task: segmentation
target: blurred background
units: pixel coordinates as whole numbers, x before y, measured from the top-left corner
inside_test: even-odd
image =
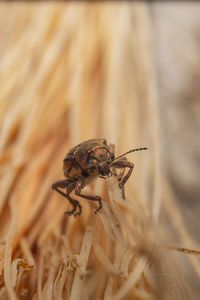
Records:
[[[118,203],[130,224],[137,231],[132,234],[129,242],[134,244],[139,235],[154,236],[148,229],[162,228],[162,233],[157,238],[177,246],[199,250],[199,246],[200,142],[198,137],[200,121],[199,81],[200,49],[200,2],[188,1],[66,1],[0,2],[0,192],[0,233],[1,237],[0,258],[1,286],[0,299],[78,299],[81,294],[87,299],[125,299],[161,299],[160,291],[165,290],[162,299],[198,299],[200,268],[198,258],[183,256],[174,259],[184,268],[185,281],[183,285],[181,272],[171,274],[170,269],[159,269],[165,284],[146,274],[148,281],[134,279],[139,269],[134,270],[133,260],[118,265],[122,252],[116,247],[119,236],[113,240],[109,234],[109,227],[102,215],[94,221],[93,212],[88,203],[81,200],[84,212],[80,218],[67,218],[62,213],[71,207],[61,196],[51,190],[51,184],[63,178],[63,160],[70,148],[81,142],[91,138],[107,138],[108,144],[115,143],[117,155],[134,148],[148,146],[148,151],[129,155],[128,159],[136,164],[133,174],[126,185],[127,204]],[[99,245],[116,268],[125,268],[128,276],[122,280],[111,276],[106,267]],[[111,196],[108,191],[113,189],[99,181],[86,188],[86,192],[102,195],[106,203]],[[98,245],[87,242],[89,251],[81,256],[84,246],[84,238],[89,239],[87,228],[88,224],[97,229]],[[92,272],[93,277],[86,276],[84,288],[80,284],[78,263],[74,264],[75,254],[87,262],[81,273]],[[124,221],[112,207],[117,220],[122,225]],[[158,295],[151,290],[151,286],[158,290]],[[173,292],[169,288],[177,285]],[[97,257],[102,264],[96,262]]]
[[[160,115],[161,139],[163,157],[168,177],[173,187],[180,205],[180,208],[184,210],[185,217],[188,221],[188,225],[194,233],[197,230],[196,238],[199,239],[198,229],[199,225],[199,203],[200,187],[199,183],[200,171],[199,164],[200,158],[198,133],[200,126],[199,75],[198,67],[199,63],[199,30],[200,22],[199,18],[200,8],[199,3],[196,3],[187,1],[176,3],[167,2],[163,4],[158,2],[151,4],[154,53],[154,59],[156,71],[157,87],[159,91],[159,100],[158,102]],[[194,217],[197,222],[194,221]]]

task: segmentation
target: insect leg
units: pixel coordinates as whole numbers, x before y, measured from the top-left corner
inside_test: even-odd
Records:
[[[62,181],[58,181],[52,184],[52,189],[56,190],[56,191],[65,197],[67,197],[65,196],[67,195],[58,188],[62,188],[63,189],[68,187],[68,185],[73,181],[67,180],[60,180]]]
[[[71,211],[67,211],[63,213],[66,214],[71,215],[73,214],[75,218],[77,215],[80,215],[82,211],[82,208],[78,201],[70,197],[70,194],[69,196],[68,192],[66,196],[69,201],[73,206],[73,209]],[[76,210],[78,206],[79,211],[77,213]]]
[[[70,215],[74,214],[74,216],[82,214],[81,213],[81,211],[82,209],[78,201],[72,198],[71,198],[69,194],[71,193],[74,188],[76,184],[76,181],[64,180],[56,182],[52,185],[52,189],[54,189],[62,195],[69,200],[69,202],[73,205],[73,209],[70,211],[65,212],[65,214],[69,214]],[[65,193],[58,188],[67,188],[67,193]],[[79,211],[75,213],[77,206],[79,209]]]
[[[120,174],[119,174],[117,179],[119,180],[117,181],[121,181],[121,180],[125,172],[125,168],[123,168],[120,170]]]
[[[112,175],[113,175],[118,178],[116,179],[120,182],[123,176],[125,171],[125,167],[121,168],[120,166],[121,169],[119,174],[117,171],[117,167],[115,167],[115,163],[114,163],[110,166],[113,168],[112,171]],[[120,159],[120,161],[123,160],[127,161],[128,160],[124,157]]]
[[[82,194],[81,191],[84,187],[85,185],[84,181],[81,181],[77,182],[77,183],[75,187],[75,194],[80,197],[90,200],[94,201],[98,201],[99,203],[99,207],[95,210],[95,214],[99,211],[101,210],[102,206],[102,201],[101,197],[97,196],[93,196],[87,195]]]
[[[124,173],[124,172],[123,168],[124,170],[127,166],[129,169],[129,170],[126,175],[122,178],[120,179],[119,186],[120,190],[121,188],[123,199],[125,199],[125,193],[124,186],[131,174],[133,170],[134,166],[134,164],[133,163],[121,158],[122,159],[116,160],[117,161],[112,164],[112,167],[119,168],[123,169],[122,170],[121,175],[122,173],[121,177],[122,177]]]

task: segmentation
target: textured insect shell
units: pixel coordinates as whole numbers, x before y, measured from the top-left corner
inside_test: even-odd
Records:
[[[69,159],[70,160],[65,159],[64,162],[63,169],[65,177],[69,179],[78,179],[80,177],[81,173],[81,172],[80,168],[78,168],[74,165],[73,160]]]
[[[64,175],[68,178],[78,179],[82,174],[82,170],[87,170],[88,162],[87,163],[89,153],[96,147],[104,147],[108,148],[105,139],[92,139],[87,141],[86,141],[79,144],[71,149],[64,160],[64,164],[63,168],[64,172]]]
[[[102,139],[94,139],[85,142],[77,146],[75,150],[73,155],[76,162],[80,165],[82,169],[86,170],[88,166],[88,157],[92,150],[93,150],[97,147],[104,147],[108,149],[108,151],[109,151],[108,147],[101,141],[106,141]]]

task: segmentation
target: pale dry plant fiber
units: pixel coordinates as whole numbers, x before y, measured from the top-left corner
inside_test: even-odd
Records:
[[[158,225],[161,203],[160,186],[163,181],[164,210],[168,218],[177,219],[176,234],[184,244],[196,250],[199,246],[189,235],[183,223],[167,180],[160,170],[159,126],[155,80],[151,56],[151,31],[147,6],[144,2],[106,3],[70,2],[12,3],[0,2],[1,58],[0,79],[0,124],[1,128],[0,149],[0,168],[1,252],[0,268],[1,276],[0,299],[74,299],[196,299],[188,280],[181,275],[179,260],[171,254],[171,250],[158,246],[174,239],[168,229]],[[62,161],[70,148],[85,139],[104,137],[110,143],[115,143],[118,155],[132,148],[148,146],[150,151],[130,155],[129,159],[135,162],[135,170],[126,185],[126,193],[127,201],[123,201],[116,181],[112,178],[106,181],[98,180],[83,190],[88,193],[101,195],[104,201],[102,210],[98,215],[94,214],[95,204],[80,199],[83,210],[83,214],[75,219],[62,214],[71,207],[67,201],[51,189],[51,183],[63,178]],[[192,268],[200,275],[200,266],[196,257],[191,257]]]

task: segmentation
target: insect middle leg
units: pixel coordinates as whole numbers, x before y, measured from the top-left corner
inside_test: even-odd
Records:
[[[123,199],[125,199],[125,191],[124,186],[131,174],[133,170],[134,166],[134,164],[133,163],[128,161],[124,158],[122,158],[118,160],[112,164],[112,167],[117,168],[121,168],[121,172],[118,178],[120,180],[119,185],[120,190],[121,188]],[[123,177],[124,172],[126,167],[130,168],[129,169],[129,170],[125,176]]]
[[[76,183],[76,181],[64,180],[56,182],[52,185],[52,189],[54,189],[66,198],[67,198],[72,205],[73,207],[73,209],[69,211],[66,211],[65,214],[72,215],[76,216],[81,214],[82,208],[78,201],[72,198],[69,194],[74,190]],[[65,188],[67,189],[67,193],[65,193],[58,188]],[[77,213],[76,210],[78,206],[79,211]]]
[[[95,196],[85,195],[81,193],[81,190],[84,188],[85,184],[83,180],[82,181],[78,181],[75,187],[75,194],[80,197],[90,200],[94,201],[98,201],[99,203],[99,207],[95,210],[95,214],[101,210],[102,206],[102,200],[100,196]]]

